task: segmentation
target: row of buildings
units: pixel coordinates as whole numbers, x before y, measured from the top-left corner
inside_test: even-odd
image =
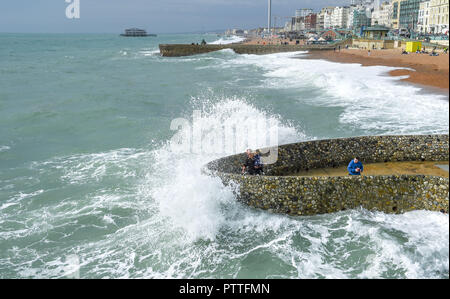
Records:
[[[448,33],[449,27],[449,0],[432,0],[420,2],[419,6],[419,10],[417,28],[419,32],[424,33]]]
[[[290,21],[285,24],[284,31],[303,31],[314,30],[319,31],[329,29],[344,29],[353,30],[356,34],[363,28],[372,26],[384,27],[412,33],[412,32],[428,34],[448,34],[449,20],[449,0],[392,0],[381,2],[378,0],[351,0],[350,6],[332,6],[322,8],[319,12],[315,12],[311,9],[298,9]]]

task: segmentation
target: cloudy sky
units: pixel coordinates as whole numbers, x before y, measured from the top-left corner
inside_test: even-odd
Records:
[[[231,28],[253,28],[266,25],[267,16],[267,0],[80,0],[81,8],[81,15],[79,20],[67,20],[65,12],[68,5],[64,0],[1,0],[0,11],[0,32],[77,33],[117,33],[128,27],[141,27],[155,33],[176,33],[215,30]],[[272,0],[273,10],[273,15],[283,17],[293,15],[296,8],[312,8],[317,10],[324,6],[348,4],[351,0]]]

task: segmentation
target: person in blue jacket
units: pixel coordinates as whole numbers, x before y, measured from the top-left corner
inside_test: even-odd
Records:
[[[361,175],[361,174],[363,171],[363,166],[361,162],[360,161],[359,157],[355,157],[349,164],[348,167],[349,175]]]
[[[261,154],[259,150],[256,150],[254,158],[254,164],[255,174],[259,175],[263,174],[263,164],[261,158]]]

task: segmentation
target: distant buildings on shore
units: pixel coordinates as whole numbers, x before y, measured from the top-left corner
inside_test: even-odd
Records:
[[[424,1],[419,4],[418,24],[417,28],[420,32],[425,33],[431,32],[432,33],[443,33],[448,32],[449,28],[449,0],[432,0],[430,1]]]
[[[350,0],[350,6],[332,6],[324,7],[317,11],[310,8],[295,9],[295,15],[289,17],[273,16],[274,22],[274,27],[262,27],[250,30],[233,29],[225,31],[227,35],[233,35],[244,36],[249,38],[275,36],[297,41],[306,39],[306,43],[321,43],[350,38],[359,37],[366,39],[383,40],[418,39],[445,46],[449,46],[449,0]]]
[[[373,26],[383,26],[401,32],[429,34],[448,34],[449,26],[449,0],[389,0],[385,1],[375,0],[350,0],[350,6],[335,6],[325,7],[316,12],[309,8],[303,8],[295,10],[295,15],[286,23],[283,29],[285,32],[311,30],[320,31],[330,29],[351,30],[356,34],[361,33],[361,28]]]

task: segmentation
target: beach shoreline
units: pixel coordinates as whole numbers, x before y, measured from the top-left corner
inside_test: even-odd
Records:
[[[390,50],[372,50],[369,57],[368,50],[350,49],[341,49],[341,51],[311,51],[307,54],[298,58],[303,59],[321,59],[333,62],[344,63],[357,63],[363,66],[376,66],[378,65],[398,68],[389,72],[389,76],[409,76],[406,78],[400,80],[402,81],[439,89],[448,95],[449,89],[449,55],[441,53],[439,56],[430,56],[426,54],[421,54],[411,53],[407,55],[402,55],[400,50],[396,49]]]

